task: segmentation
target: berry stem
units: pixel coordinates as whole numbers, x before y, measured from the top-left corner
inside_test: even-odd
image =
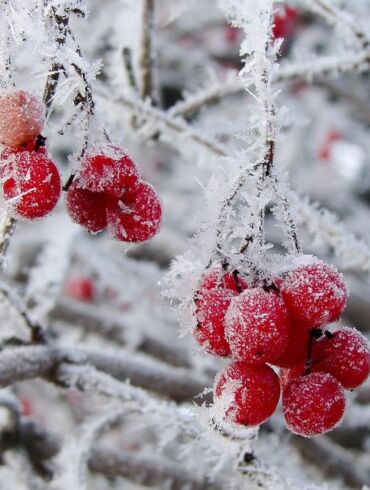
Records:
[[[307,356],[304,373],[303,376],[307,375],[311,373],[312,363],[312,353],[313,345],[314,341],[321,337],[323,333],[321,329],[317,328],[310,330],[310,334],[308,346]]]
[[[62,189],[63,191],[67,192],[71,185],[72,185],[75,175],[76,174],[70,174],[67,180],[63,186]]]

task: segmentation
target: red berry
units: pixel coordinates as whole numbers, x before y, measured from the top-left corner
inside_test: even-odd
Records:
[[[309,328],[313,328],[320,327],[331,322],[338,320],[346,305],[347,293],[346,287],[337,271],[332,267],[317,261],[317,263],[301,266],[289,273],[286,279],[281,284],[281,293],[285,303],[293,320]]]
[[[119,240],[127,242],[143,242],[153,237],[158,231],[161,224],[162,216],[162,210],[160,202],[152,186],[144,182],[140,182],[136,187],[132,193],[127,193],[113,205],[109,205],[107,209],[108,225],[113,236]]]
[[[309,338],[309,331],[298,323],[290,321],[287,346],[283,353],[274,361],[274,365],[286,368],[293,368],[293,367],[306,362],[308,352]]]
[[[331,153],[333,145],[335,142],[342,138],[342,134],[335,130],[333,130],[328,132],[322,145],[319,150],[319,155],[318,155],[320,160],[327,160],[331,157]]]
[[[3,191],[5,199],[12,207],[16,215],[28,219],[40,218],[48,214],[56,205],[60,195],[61,189],[61,183],[59,173],[54,163],[46,157],[44,153],[23,151],[23,152],[11,154],[6,160],[1,162],[1,176],[3,179]]]
[[[287,347],[288,342],[289,320],[286,308],[280,297],[274,291],[266,292],[263,288],[247,289],[237,297],[233,299],[227,312],[225,334],[230,346],[232,353],[238,360],[242,360],[252,364],[261,364],[265,362],[272,362],[280,356]]]
[[[137,167],[127,154],[120,148],[111,145],[103,148],[99,148],[99,153],[90,154],[86,156],[82,163],[78,178],[79,186],[94,192],[106,192],[120,198],[128,191],[133,191],[139,180],[139,176]]]
[[[20,398],[21,410],[22,416],[27,417],[32,416],[33,414],[33,406],[30,398],[26,396],[21,396]]]
[[[337,379],[345,389],[353,389],[359,386],[366,380],[369,375],[370,369],[370,352],[368,342],[361,333],[354,329],[348,328],[334,332],[331,337],[325,337],[314,344],[312,370],[315,372],[325,372],[329,373]]]
[[[240,32],[238,28],[231,26],[226,26],[225,31],[225,39],[227,43],[231,45],[235,45],[238,41]]]
[[[211,354],[221,356],[228,356],[231,354],[229,345],[225,338],[225,316],[231,300],[236,293],[223,288],[219,288],[206,291],[197,294],[196,301],[196,318],[198,323],[194,333],[195,338],[205,351]]]
[[[87,277],[72,277],[67,280],[64,288],[67,295],[73,298],[81,301],[90,302],[94,299],[95,291],[94,284],[91,278]]]
[[[225,272],[220,264],[216,264],[211,267],[203,277],[201,281],[199,286],[198,293],[201,294],[205,290],[211,290],[215,288],[223,288],[234,292],[239,293],[248,288],[248,285],[245,279],[236,272],[235,273]]]
[[[276,12],[274,16],[273,35],[274,38],[287,38],[291,37],[294,33],[296,25],[296,20],[298,16],[298,11],[294,8],[288,6],[284,6],[280,11]]]
[[[17,147],[25,144],[35,139],[40,133],[43,127],[44,119],[44,108],[41,102],[32,95],[22,90],[18,90],[13,92],[7,93],[0,96],[0,142],[8,146]]]
[[[233,361],[216,377],[214,391],[216,399],[216,403],[223,407],[225,416],[235,423],[250,426],[256,426],[261,424],[271,417],[275,410],[279,400],[280,394],[280,388],[278,376],[268,365],[252,366],[244,362],[238,361]]]
[[[325,373],[312,373],[305,376],[301,376],[292,380],[283,390],[283,409],[287,427],[294,433],[302,436],[309,437],[323,434],[331,430],[339,423],[343,416],[345,408],[345,397],[343,389],[339,382],[332,375]]]
[[[78,179],[76,179],[69,188],[67,195],[67,210],[72,220],[84,227],[91,233],[96,233],[104,230],[107,225],[107,215],[106,210],[107,200],[104,193],[96,193],[78,187]]]

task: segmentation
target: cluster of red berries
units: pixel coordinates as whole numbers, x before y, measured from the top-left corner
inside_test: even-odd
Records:
[[[140,178],[137,167],[122,149],[111,145],[99,149],[93,153],[85,156],[78,175],[69,189],[67,196],[67,210],[72,219],[92,233],[97,233],[107,228],[115,239],[127,242],[142,242],[148,240],[158,232],[162,217],[162,210],[160,201],[152,186]]]
[[[57,167],[48,157],[44,147],[37,148],[38,144],[37,139],[42,130],[44,122],[44,110],[42,105],[35,97],[24,91],[20,90],[0,96],[0,141],[5,147],[0,156],[0,173],[4,198],[15,216],[31,220],[37,218],[43,217],[51,211],[57,203],[61,192],[61,180]]]
[[[94,234],[108,228],[115,239],[127,242],[142,242],[148,240],[158,232],[162,217],[162,208],[158,197],[151,185],[141,179],[137,167],[122,149],[109,145],[86,155],[81,163],[81,167],[68,190],[67,199],[67,209],[72,219]],[[61,191],[61,179],[56,165],[48,158],[44,145],[44,138],[40,136],[44,123],[44,109],[42,104],[32,95],[22,90],[18,90],[0,96],[0,142],[4,147],[0,154],[0,176],[2,184],[3,196],[13,214],[18,217],[30,220],[43,217],[50,213],[57,204]]]
[[[275,412],[282,390],[283,410],[287,426],[292,432],[305,436],[319,435],[331,430],[343,417],[345,406],[344,388],[353,389],[365,381],[370,371],[370,351],[366,340],[356,329],[344,328],[333,333],[325,329],[326,325],[339,319],[345,307],[347,296],[346,288],[339,274],[334,268],[318,261],[301,265],[278,278],[271,285],[262,287],[249,287],[245,279],[236,271],[228,273],[220,266],[213,266],[203,277],[194,297],[197,326],[194,333],[196,339],[206,352],[223,357],[231,357],[232,361],[216,378],[214,392],[216,400],[222,407],[226,418],[237,424],[256,426],[266,421]],[[276,370],[270,365],[280,369],[280,380]]]

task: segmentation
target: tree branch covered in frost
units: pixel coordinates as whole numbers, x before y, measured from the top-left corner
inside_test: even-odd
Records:
[[[101,434],[111,426],[137,409],[136,404],[128,404],[121,408],[115,408],[102,415],[87,421],[80,429],[78,434],[68,437],[56,459],[55,464],[58,468],[55,477],[51,486],[52,490],[63,490],[66,488],[72,488],[76,490],[83,490],[87,488],[87,466],[92,446]]]

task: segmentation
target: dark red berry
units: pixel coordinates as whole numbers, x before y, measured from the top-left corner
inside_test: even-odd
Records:
[[[235,361],[224,368],[215,380],[214,392],[216,401],[224,411],[225,417],[235,423],[250,426],[256,426],[261,424],[267,420],[274,412],[278,403],[280,395],[280,387],[278,377],[271,367],[266,365],[256,366],[251,366],[247,363],[239,361]]]
[[[288,6],[284,6],[280,11],[276,12],[274,16],[273,35],[274,38],[287,38],[291,37],[294,33],[296,27],[296,23],[298,15],[297,9]]]
[[[111,145],[99,148],[93,153],[87,155],[81,164],[81,168],[78,175],[79,187],[87,189],[93,192],[105,192],[113,195],[118,198],[122,198],[126,192],[132,192],[139,181],[139,176],[137,167],[131,159],[121,148]]]
[[[49,213],[56,205],[60,195],[61,189],[61,183],[59,173],[54,163],[46,157],[45,153],[24,151],[22,152],[9,154],[7,158],[1,161],[1,176],[3,180],[3,193],[6,200],[16,216],[31,220],[32,219],[43,217]]]
[[[78,187],[78,179],[72,183],[68,191],[66,203],[67,205],[67,210],[72,220],[84,227],[91,233],[96,233],[104,230],[107,225],[107,215],[106,211],[107,199],[105,193],[96,193]]]
[[[248,289],[232,300],[226,316],[225,334],[233,355],[237,359],[253,364],[261,364],[267,362],[273,363],[278,357],[282,355],[288,344],[289,318],[285,305],[279,296],[273,291],[268,292],[261,288]]]
[[[309,328],[313,328],[320,327],[334,321],[338,320],[345,307],[347,298],[347,290],[340,275],[335,268],[320,262],[302,266],[289,273],[287,277],[282,283],[280,287],[281,294],[292,318],[296,322]]]
[[[162,219],[162,210],[160,201],[152,186],[144,182],[141,182],[135,187],[134,191],[126,194],[114,204],[108,206],[107,211],[108,224],[111,233],[116,239],[127,242],[143,242],[153,237],[159,230]]]
[[[94,284],[91,278],[87,277],[70,277],[66,282],[64,288],[66,294],[72,298],[76,299],[81,301],[90,302],[94,299],[95,293],[95,289]]]
[[[325,372],[329,373],[337,379],[345,389],[353,389],[359,386],[368,378],[370,370],[370,352],[368,343],[365,337],[357,330],[350,328],[344,328],[335,332],[329,337],[325,336],[314,344],[312,369],[315,372]]]
[[[246,281],[237,271],[233,272],[225,272],[220,264],[215,264],[209,269],[203,277],[200,283],[198,291],[200,295],[204,290],[211,290],[215,288],[223,288],[234,292],[239,293],[248,288],[248,285]]]
[[[286,368],[293,368],[293,367],[306,362],[310,335],[308,329],[295,322],[290,321],[287,346],[283,353],[274,361],[274,365]]]
[[[296,434],[307,437],[317,436],[325,433],[331,430],[339,423],[343,416],[345,408],[345,397],[343,389],[339,382],[332,375],[325,373],[312,373],[305,376],[301,376],[291,380],[283,390],[283,410],[288,429]]]
[[[231,300],[236,293],[223,288],[217,288],[209,290],[203,290],[202,294],[197,294],[196,305],[196,313],[197,327],[194,332],[194,336],[197,341],[203,348],[207,352],[214,355],[223,356],[229,356],[231,353],[229,345],[225,338],[225,316]]]

